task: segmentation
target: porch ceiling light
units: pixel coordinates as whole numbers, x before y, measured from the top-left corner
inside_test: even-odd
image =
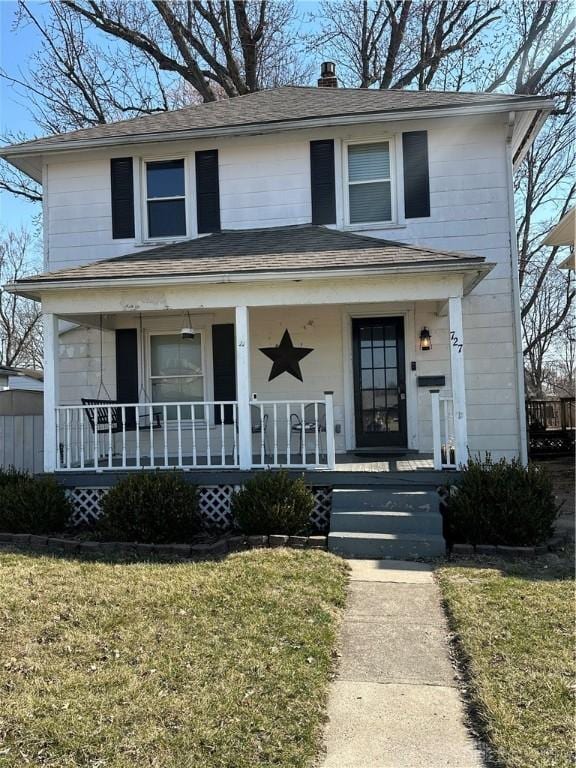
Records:
[[[182,327],[180,333],[182,339],[194,339],[197,332],[192,326],[190,315],[189,311],[187,314],[188,320],[188,327]]]
[[[427,351],[431,349],[431,335],[429,330],[424,326],[420,332],[419,340],[420,338],[420,349],[423,351]]]

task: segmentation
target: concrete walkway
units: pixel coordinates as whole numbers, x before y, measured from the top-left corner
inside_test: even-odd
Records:
[[[328,709],[329,721],[325,737],[326,755],[320,768],[483,768],[480,754],[464,725],[464,711],[449,658],[446,637],[447,629],[431,567],[415,562],[350,560],[351,576],[349,600],[343,624],[342,655],[338,678],[332,685]]]

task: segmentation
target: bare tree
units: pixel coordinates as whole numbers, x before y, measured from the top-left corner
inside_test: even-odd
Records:
[[[0,71],[0,76],[9,82],[26,103],[40,132],[54,134],[221,98],[290,82],[299,82],[308,75],[307,63],[299,56],[293,4],[290,0],[238,2],[164,2],[105,0],[99,2],[50,0],[41,16],[38,4],[19,0],[14,26],[34,26],[40,42],[38,50],[32,53],[26,71]],[[26,176],[3,163],[0,169],[0,189],[32,202],[41,201],[41,189]],[[8,134],[2,138],[7,143],[25,140],[24,136]]]
[[[321,30],[308,36],[309,47],[333,58],[342,67],[344,84],[355,87],[404,88],[455,90],[466,89],[490,91],[503,89],[519,93],[565,94],[570,92],[567,80],[558,88],[561,77],[572,70],[575,21],[566,0],[443,0],[324,0],[314,17]]]
[[[566,389],[573,376],[574,351],[575,343],[573,322],[569,314],[570,303],[569,296],[573,299],[575,283],[573,274],[569,271],[563,272],[556,268],[554,272],[550,271],[547,279],[541,286],[529,311],[523,316],[522,320],[525,342],[525,368],[527,388],[533,397],[543,397],[547,390],[554,390],[558,388],[558,383],[563,380]]]
[[[344,71],[346,84],[356,87],[403,88],[415,86],[421,90],[431,87],[442,64],[463,51],[469,58],[476,40],[483,30],[496,22],[499,17],[499,2],[486,2],[474,0],[448,0],[444,2],[405,0],[342,0],[323,0],[316,19],[320,26],[320,33],[309,37],[310,48],[323,51],[340,64]],[[454,88],[456,82],[444,86]]]
[[[121,0],[62,0],[63,4],[109,35],[128,43],[154,60],[161,71],[176,73],[199,93],[204,101],[216,101],[220,88],[227,97],[253,92],[270,84],[269,72],[285,83],[295,76],[298,59],[294,56],[295,38],[290,24],[294,19],[294,9],[291,0],[164,0],[136,0],[128,4]]]
[[[534,383],[542,381],[543,366],[557,333],[569,315],[575,294],[575,285],[570,272],[560,271],[557,266],[564,254],[564,249],[544,245],[545,236],[573,205],[576,191],[573,175],[575,158],[572,117],[569,112],[552,120],[530,150],[515,179],[520,282],[522,302],[521,312],[525,341],[524,353],[527,357]]]
[[[37,368],[42,367],[42,344],[39,305],[35,302],[11,294],[0,287],[0,363],[7,366]],[[0,239],[0,286],[4,286],[35,271],[38,265],[35,256],[36,245],[32,234],[24,229],[17,231],[7,231]]]

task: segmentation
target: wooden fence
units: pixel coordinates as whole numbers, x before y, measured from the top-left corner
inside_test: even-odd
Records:
[[[6,468],[10,466],[33,473],[43,472],[43,415],[0,415],[0,468]]]
[[[553,400],[530,400],[526,402],[527,421],[529,436],[529,451],[531,456],[536,456],[550,454],[571,454],[574,449],[576,431],[575,404],[575,397],[565,397]]]

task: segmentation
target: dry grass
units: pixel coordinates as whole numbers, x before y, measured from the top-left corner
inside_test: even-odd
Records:
[[[346,575],[342,562],[322,552],[261,551],[236,554],[221,562],[186,564],[152,563],[100,563],[9,553],[0,554],[0,767],[32,766],[115,768],[155,766],[163,768],[244,768],[248,766],[305,766],[318,748],[339,613],[344,602]]]
[[[438,571],[439,580],[470,679],[472,700],[482,732],[491,748],[496,764],[511,768],[568,768],[574,765],[574,696],[575,684],[574,645],[574,582],[571,560],[551,564],[549,559],[532,563],[511,565],[501,562],[474,562],[462,567],[446,566]]]

